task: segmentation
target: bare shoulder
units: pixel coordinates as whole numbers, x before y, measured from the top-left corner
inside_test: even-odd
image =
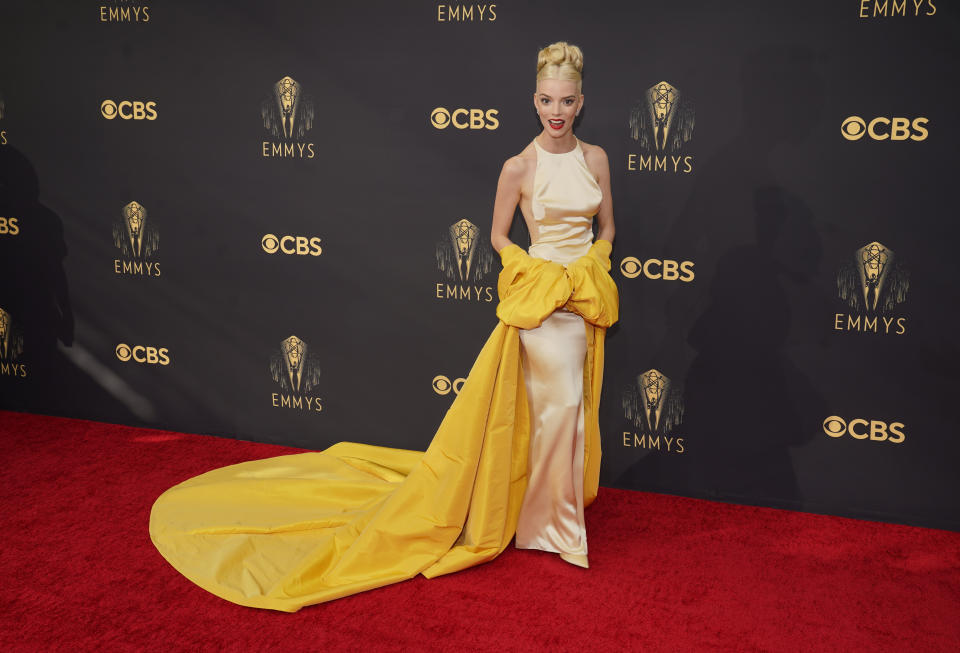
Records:
[[[521,182],[536,166],[536,155],[533,149],[529,144],[524,150],[517,154],[508,158],[503,164],[502,173],[504,177],[513,181]]]
[[[595,160],[598,163],[607,163],[607,155],[604,149],[598,145],[590,144],[581,140],[580,143],[586,160],[589,163],[591,159]]]
[[[599,180],[609,175],[609,163],[607,155],[604,149],[599,146],[580,141],[584,155],[584,159],[589,169]]]

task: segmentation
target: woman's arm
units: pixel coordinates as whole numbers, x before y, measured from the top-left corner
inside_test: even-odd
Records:
[[[594,168],[593,172],[596,174],[603,196],[597,215],[598,231],[597,239],[608,240],[612,245],[615,233],[612,197],[610,182],[610,172],[608,158],[604,150],[600,146],[595,146]]]
[[[491,242],[494,248],[498,252],[507,246],[513,244],[508,235],[517,206],[520,200],[522,181],[525,170],[525,162],[517,156],[505,160],[498,182],[491,229]]]

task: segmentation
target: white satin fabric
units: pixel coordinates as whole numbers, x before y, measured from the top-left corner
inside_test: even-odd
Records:
[[[587,348],[585,324],[581,316],[561,308],[545,319],[539,327],[520,331],[523,373],[530,407],[531,421],[528,484],[521,507],[516,534],[515,547],[573,554],[587,554],[583,493],[584,440],[583,367]],[[571,152],[556,154],[548,152],[534,142],[537,153],[537,164],[533,187],[530,255],[566,265],[586,254],[592,243],[592,217],[599,209],[603,192],[586,164],[579,140]]]

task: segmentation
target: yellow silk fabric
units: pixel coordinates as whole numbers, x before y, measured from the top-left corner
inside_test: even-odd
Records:
[[[522,370],[518,329],[535,327],[561,305],[585,317],[588,348],[584,371],[585,430],[584,503],[588,506],[597,496],[601,453],[597,410],[601,386],[605,329],[617,320],[618,296],[609,272],[611,243],[598,239],[587,254],[568,266],[531,257],[515,244],[500,251],[504,267],[498,282],[498,322],[425,453],[342,441],[321,452],[297,454],[246,462],[210,471],[172,487],[156,500],[150,516],[150,538],[166,560],[191,581],[220,597],[242,605],[288,611],[411,578],[421,572],[428,579],[495,559],[512,540],[526,485],[530,421]]]

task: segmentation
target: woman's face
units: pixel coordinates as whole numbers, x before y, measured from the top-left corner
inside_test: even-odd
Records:
[[[572,130],[574,119],[582,105],[584,96],[577,91],[577,83],[573,81],[553,79],[544,79],[537,82],[537,89],[534,96],[534,103],[544,129],[551,137],[559,138],[564,137]]]

